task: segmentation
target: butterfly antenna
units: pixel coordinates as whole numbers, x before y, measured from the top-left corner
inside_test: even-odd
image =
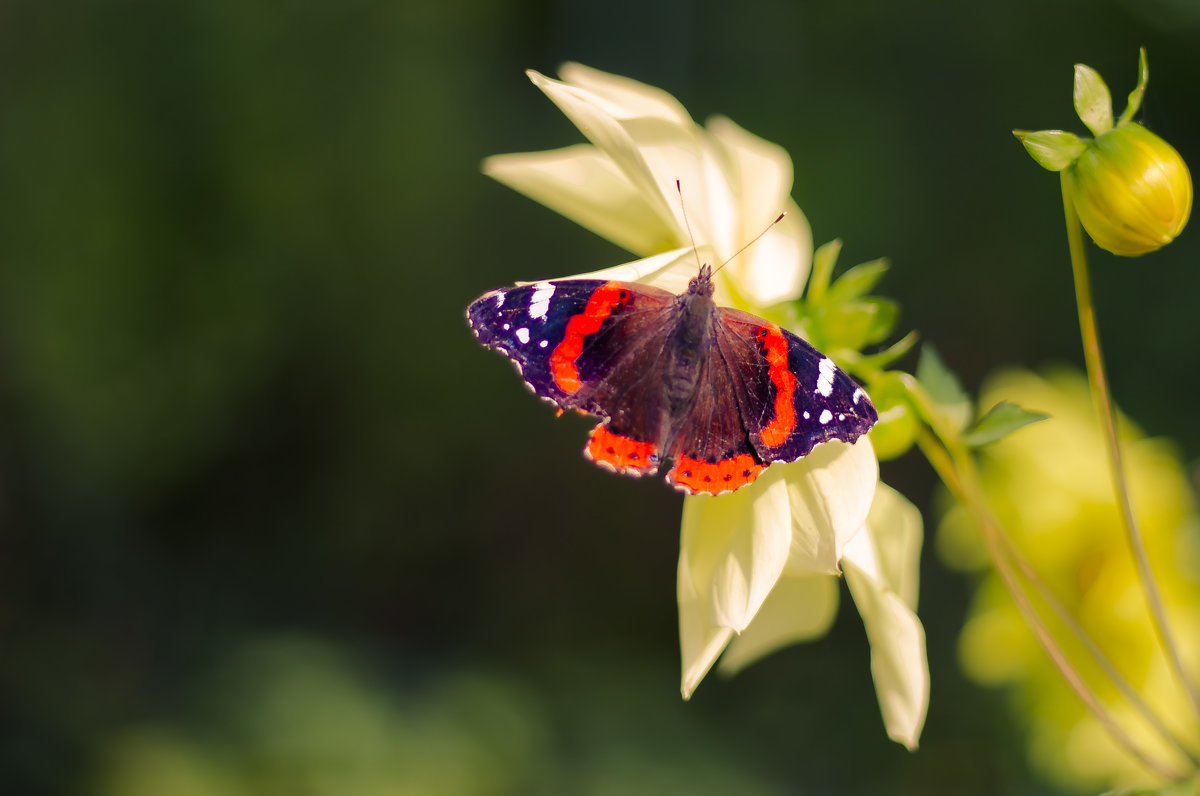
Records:
[[[718,266],[713,271],[714,274],[723,268],[761,238],[788,214],[784,211],[756,236]]]
[[[698,270],[703,269],[696,244],[691,230],[682,193],[680,180],[676,178],[676,186],[680,201],[681,211],[686,230],[694,252],[696,259]]]

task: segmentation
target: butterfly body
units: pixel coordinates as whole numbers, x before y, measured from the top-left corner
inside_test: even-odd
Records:
[[[796,336],[761,318],[713,303],[712,269],[706,264],[681,295],[637,283],[580,279],[542,282],[488,292],[468,307],[467,321],[482,344],[509,357],[534,393],[562,409],[600,417],[603,422],[593,429],[584,454],[600,466],[628,476],[653,475],[666,459],[674,461],[665,478],[675,487],[690,494],[721,494],[752,483],[770,463],[800,459],[819,443],[835,439],[852,443],[875,423],[876,412],[864,392],[826,357]]]

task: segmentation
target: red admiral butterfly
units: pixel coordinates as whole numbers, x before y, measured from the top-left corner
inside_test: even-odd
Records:
[[[750,484],[772,463],[799,460],[821,442],[836,440],[852,443],[873,425],[878,415],[865,393],[828,358],[797,336],[750,313],[714,305],[711,265],[703,265],[682,295],[636,283],[588,279],[547,281],[488,292],[469,306],[467,321],[481,343],[509,357],[534,393],[561,408],[605,419],[592,430],[584,455],[602,467],[626,476],[655,474],[665,457],[675,461],[665,480],[688,494],[718,495]]]

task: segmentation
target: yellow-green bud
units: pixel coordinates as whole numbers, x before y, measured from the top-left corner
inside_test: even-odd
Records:
[[[1156,250],[1178,236],[1188,221],[1192,202],[1192,184],[1188,168],[1179,153],[1164,140],[1131,120],[1140,107],[1148,80],[1148,65],[1144,47],[1139,56],[1139,79],[1124,113],[1114,123],[1109,90],[1098,73],[1084,65],[1076,65],[1074,99],[1077,114],[1096,137],[1088,140],[1060,130],[1014,131],[1032,157],[1046,169],[1063,172],[1065,194],[1078,214],[1080,222],[1097,245],[1117,255],[1135,256]]]
[[[1136,123],[1126,122],[1090,142],[1083,153],[1066,171],[1067,192],[1085,229],[1099,247],[1118,255],[1136,256],[1158,249],[1175,238],[1183,229],[1190,215],[1193,189],[1188,168],[1179,153],[1164,140]]]

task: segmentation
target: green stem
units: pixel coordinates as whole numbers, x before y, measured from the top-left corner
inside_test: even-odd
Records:
[[[1081,701],[1117,744],[1149,770],[1168,781],[1179,781],[1183,774],[1163,761],[1141,750],[1108,711],[1107,707],[1088,686],[1053,637],[1020,584],[1011,564],[1006,555],[998,524],[986,508],[974,466],[967,451],[950,451],[927,429],[922,427],[917,434],[917,443],[945,484],[969,510],[978,527],[990,557],[1019,611],[1052,662]]]
[[[1104,432],[1113,484],[1131,552],[1136,564],[1155,631],[1176,677],[1189,697],[1194,711],[1200,718],[1200,694],[1186,672],[1176,643],[1167,622],[1161,596],[1148,560],[1142,536],[1134,516],[1128,492],[1112,401],[1106,377],[1091,291],[1083,232],[1078,216],[1068,193],[1066,171],[1061,178],[1067,233],[1075,285],[1082,340],[1089,381],[1093,398]]]
[[[1030,561],[1023,556],[1011,539],[1002,536],[1006,551],[1027,583],[1031,585],[1042,600],[1084,648],[1113,684],[1129,703],[1158,734],[1165,741],[1190,763],[1194,770],[1200,770],[1200,759],[1172,732],[1125,678],[1070,613],[1040,576]]]
[[[1183,774],[1167,763],[1143,751],[1121,727],[1071,663],[1042,620],[1040,615],[1022,588],[1006,554],[1004,538],[995,519],[984,505],[973,464],[959,456],[951,456],[930,433],[918,438],[918,444],[946,483],[969,510],[976,522],[990,557],[1019,611],[1051,661],[1084,705],[1107,731],[1117,745],[1123,748],[1144,766],[1168,781],[1179,781]],[[1178,746],[1177,740],[1170,738],[1172,745]]]

